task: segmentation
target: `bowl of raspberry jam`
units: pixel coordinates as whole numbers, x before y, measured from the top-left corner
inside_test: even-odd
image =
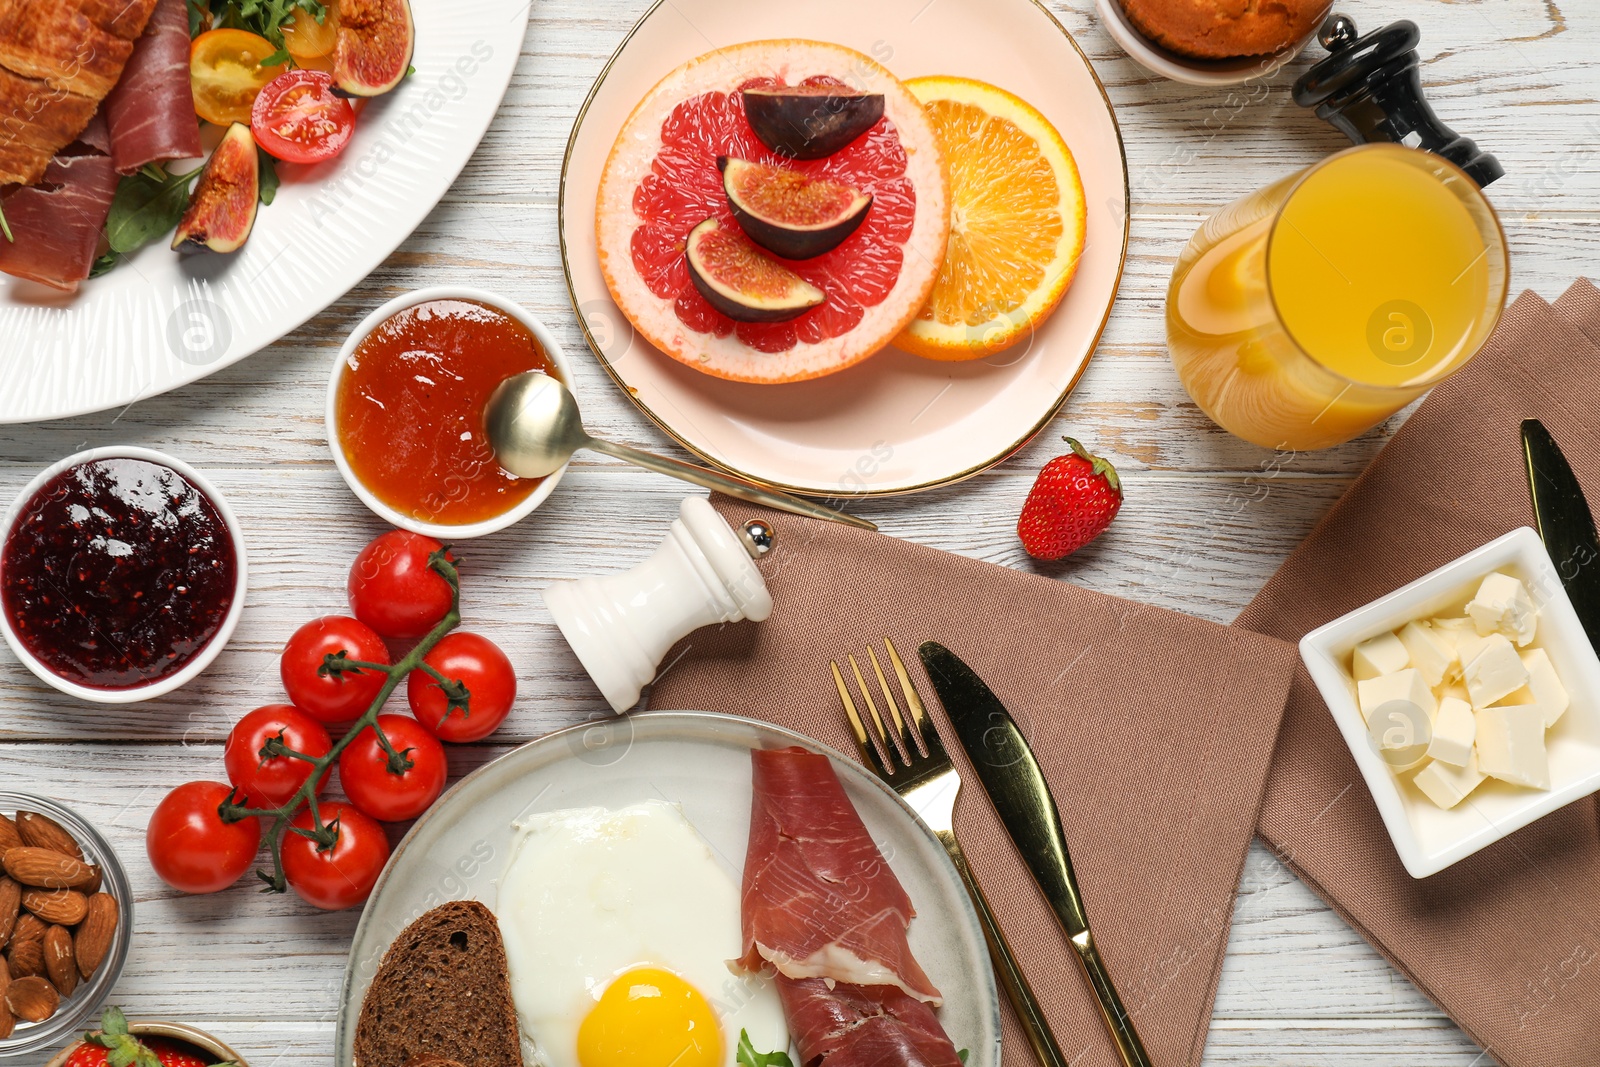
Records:
[[[127,703],[159,697],[191,681],[215,659],[229,638],[243,609],[247,563],[240,527],[225,500],[196,469],[149,448],[113,447],[78,453],[46,469],[22,490],[0,529],[0,632],[15,654],[41,680],[70,695],[99,703]]]

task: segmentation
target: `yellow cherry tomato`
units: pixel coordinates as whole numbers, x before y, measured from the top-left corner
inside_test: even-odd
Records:
[[[192,89],[196,113],[204,120],[222,126],[238,123],[250,124],[254,100],[266,85],[289,69],[288,62],[267,66],[262,63],[278,51],[266,38],[241,29],[221,28],[208,31],[195,38],[191,45],[190,69]]]
[[[315,69],[326,69],[314,61],[322,60],[331,63],[331,56],[337,43],[337,6],[328,2],[324,19],[320,24],[309,12],[302,9],[295,10],[291,21],[285,22],[281,27],[287,50],[299,66]]]

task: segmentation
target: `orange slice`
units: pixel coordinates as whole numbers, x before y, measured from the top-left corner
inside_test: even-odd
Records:
[[[923,104],[941,145],[950,178],[951,227],[944,261],[928,301],[894,344],[924,358],[955,361],[982,358],[1028,337],[1059,304],[1075,273],[1085,242],[1085,196],[1073,155],[1061,136],[1040,112],[1013,94],[981,81],[937,75],[909,80],[904,84]]]

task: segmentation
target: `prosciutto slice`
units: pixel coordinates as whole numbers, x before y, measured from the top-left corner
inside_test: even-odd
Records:
[[[117,171],[125,175],[134,173],[147,164],[201,156],[202,149],[190,82],[190,43],[187,0],[159,0],[115,88],[106,99],[103,110],[109,124],[112,157]]]
[[[753,801],[749,844],[742,889],[743,954],[738,963],[752,973],[770,967],[789,979],[819,979],[862,986],[888,986],[935,1007],[942,1002],[939,992],[911,954],[906,931],[914,912],[910,899],[882,857],[825,756],[792,748],[753,752]]]
[[[929,1006],[892,985],[864,986],[831,983],[821,978],[797,980],[780,976],[775,980],[790,1028],[800,1052],[800,1067],[961,1067],[960,1056]]]
[[[98,116],[91,120],[76,144],[51,160],[39,185],[14,189],[0,199],[0,205],[15,240],[8,242],[0,235],[0,272],[71,292],[88,276],[96,258],[103,229],[119,180],[110,157],[102,153],[108,141],[104,122]]]

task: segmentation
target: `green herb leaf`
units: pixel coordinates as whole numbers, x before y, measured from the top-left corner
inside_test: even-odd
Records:
[[[280,180],[276,170],[276,159],[264,150],[258,147],[259,173],[258,181],[260,202],[265,205],[272,205],[280,185]]]
[[[286,47],[280,46],[278,50],[271,55],[260,61],[260,66],[281,66],[290,63],[292,58]]]
[[[95,260],[89,274],[89,278],[96,278],[108,273],[116,267],[121,260],[116,252],[109,252]]]
[[[738,1046],[736,1058],[740,1067],[795,1067],[786,1050],[778,1050],[764,1054],[756,1052],[749,1038],[747,1031],[742,1029]]]
[[[965,1048],[958,1050],[957,1055],[962,1064],[966,1064],[969,1056],[969,1050]]]
[[[15,239],[9,227],[2,208],[0,208],[0,232],[8,243],[14,243]]]
[[[177,175],[167,175],[160,167],[148,167],[137,173],[123,178],[117,188],[106,224],[106,233],[112,253],[125,254],[134,251],[168,233],[178,225],[188,204],[189,187],[198,175],[198,171]]]

